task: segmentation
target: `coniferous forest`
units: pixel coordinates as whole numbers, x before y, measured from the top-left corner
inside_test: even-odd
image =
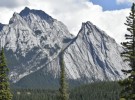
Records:
[[[99,82],[97,83],[92,83],[88,85],[85,85],[75,88],[69,90],[70,92],[69,100],[119,100],[119,94],[121,90],[121,88],[117,82]],[[13,95],[13,100],[59,100],[58,95],[59,91],[57,90],[52,90],[36,89],[12,89]]]

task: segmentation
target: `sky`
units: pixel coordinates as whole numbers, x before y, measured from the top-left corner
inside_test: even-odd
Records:
[[[135,2],[135,0],[0,0],[0,22],[7,25],[14,12],[18,12],[18,13],[26,7],[26,6],[30,8],[31,9],[39,9],[44,11],[54,18],[58,20],[63,22],[68,28],[71,33],[75,35],[77,35],[81,27],[82,22],[90,21],[95,25],[104,31],[110,36],[115,39],[117,43],[123,42],[125,40],[124,38],[124,34],[127,33],[126,28],[127,27],[123,24],[126,22],[126,16],[130,15],[129,14],[130,8],[133,2]]]
[[[128,8],[130,8],[132,4],[131,1],[132,0],[90,0],[93,4],[97,4],[101,6],[102,6],[104,11],[107,10],[118,10]]]

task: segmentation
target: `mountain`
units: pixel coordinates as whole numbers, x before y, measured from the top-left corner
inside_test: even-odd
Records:
[[[75,79],[84,77],[85,78],[89,80],[87,81],[104,80],[116,80],[121,79],[125,77],[121,71],[121,69],[125,69],[127,68],[127,64],[124,63],[123,60],[120,55],[121,52],[124,51],[123,48],[116,43],[115,40],[110,37],[103,31],[98,28],[90,22],[89,21],[85,23],[82,23],[82,26],[80,31],[78,34],[77,38],[72,45],[69,46],[65,52],[65,56],[64,57],[67,70],[71,78]]]
[[[8,25],[3,26],[3,28],[0,33],[0,37],[1,39],[2,45],[5,49],[6,54],[9,67],[11,72],[10,73],[10,78],[12,82],[15,82],[19,80],[23,77],[33,72],[34,72],[43,67],[53,59],[57,57],[57,56],[61,50],[61,48],[67,44],[73,37],[69,32],[66,26],[62,23],[61,22],[54,19],[42,11],[38,10],[31,10],[27,7],[19,13],[14,13],[13,16],[10,20]],[[64,40],[70,40],[65,42],[64,41]]]
[[[15,83],[16,86],[23,87],[54,87],[58,86],[60,66],[59,65],[59,55],[62,50],[66,51],[64,54],[64,58],[66,73],[69,83],[76,85],[77,84],[81,84],[98,81],[109,80],[117,80],[121,79],[125,77],[121,71],[121,69],[125,69],[129,66],[121,59],[120,53],[125,50],[115,42],[115,40],[108,36],[105,32],[101,30],[90,22],[83,23],[81,28],[77,36],[71,35],[66,26],[62,22],[58,21],[50,16],[44,12],[40,10],[32,10],[27,7],[19,13],[14,13],[12,18],[10,20],[8,25],[2,26],[0,33],[1,42],[1,46],[5,48],[6,58],[7,56],[8,65],[10,69],[10,73],[9,75],[11,82]]]

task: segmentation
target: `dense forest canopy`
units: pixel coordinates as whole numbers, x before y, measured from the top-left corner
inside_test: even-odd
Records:
[[[88,85],[83,85],[79,87],[71,89],[70,90],[70,95],[69,100],[119,100],[119,95],[121,88],[117,82],[98,82],[96,83],[92,83]],[[58,90],[53,90],[37,89],[12,89],[13,95],[14,93],[13,100],[58,100],[57,96],[58,94]]]

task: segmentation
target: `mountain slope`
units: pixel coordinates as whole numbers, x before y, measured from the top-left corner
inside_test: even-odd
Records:
[[[69,77],[74,79],[79,78],[83,78],[83,77],[89,80],[89,81],[102,80],[117,80],[125,77],[121,71],[121,69],[129,68],[126,66],[129,66],[128,65],[124,63],[120,55],[120,54],[123,50],[123,48],[118,45],[115,41],[115,40],[110,37],[103,31],[98,28],[90,22],[87,22],[82,24],[82,27],[79,33],[75,42],[71,45],[68,48],[65,52],[65,56],[64,57],[67,70],[67,73],[71,76]]]
[[[91,82],[107,80],[118,80],[124,78],[125,76],[121,71],[121,69],[128,69],[128,64],[124,63],[120,55],[120,54],[123,50],[123,48],[116,43],[115,40],[110,37],[103,31],[98,28],[90,22],[85,22],[87,23],[83,23],[81,28],[77,36],[70,43],[64,50],[65,50],[64,59],[66,70],[66,74],[70,85],[73,86]],[[45,88],[48,83],[50,87],[53,86],[58,86],[59,78],[59,67],[60,69],[59,62],[59,57],[57,57],[54,59],[44,67],[41,69],[32,74],[25,77],[19,81],[16,85],[22,87],[31,87],[32,83],[33,87],[37,87],[41,86]]]

